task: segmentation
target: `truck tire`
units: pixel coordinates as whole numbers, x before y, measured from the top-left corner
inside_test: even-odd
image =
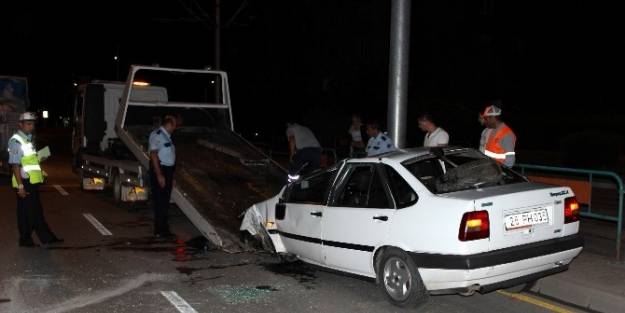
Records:
[[[429,295],[416,266],[411,258],[403,251],[399,249],[392,248],[387,250],[383,253],[381,262],[379,262],[379,267],[377,271],[378,279],[380,287],[391,303],[397,306],[405,308],[416,308],[423,305],[428,301]]]
[[[81,189],[82,190],[84,191],[85,190],[84,185],[84,170],[82,168],[78,167],[77,170],[78,171],[79,185]]]

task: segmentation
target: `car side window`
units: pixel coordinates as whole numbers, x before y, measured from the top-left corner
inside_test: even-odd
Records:
[[[391,167],[387,165],[384,165],[391,189],[391,190],[395,199],[397,208],[401,209],[410,206],[414,204],[418,201],[418,195],[404,178]]]
[[[336,201],[335,206],[344,207],[377,208],[389,208],[389,201],[381,179],[374,166],[370,165],[358,165],[349,169],[348,176]]]
[[[292,185],[290,189],[287,202],[294,203],[317,204],[324,204],[328,188],[332,181],[331,181],[336,171],[328,171],[309,177],[307,177]]]

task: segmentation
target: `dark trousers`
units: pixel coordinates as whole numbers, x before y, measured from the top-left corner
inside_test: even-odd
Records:
[[[166,182],[164,188],[159,185],[156,173],[152,168],[149,171],[151,183],[151,191],[154,216],[154,233],[157,234],[164,235],[169,233],[168,216],[168,210],[170,201],[175,167],[173,166],[167,166],[161,165],[160,167],[162,175],[164,176]]]
[[[24,179],[23,182],[26,193],[26,197],[22,198],[17,195],[17,210],[18,228],[20,235],[20,243],[25,244],[32,243],[32,232],[35,231],[41,243],[48,243],[57,237],[53,234],[45,220],[39,192],[39,184],[29,184],[28,179]]]
[[[320,163],[322,148],[311,148],[304,148],[296,151],[289,168],[289,174],[294,175],[298,173],[301,174],[306,174],[320,168]]]

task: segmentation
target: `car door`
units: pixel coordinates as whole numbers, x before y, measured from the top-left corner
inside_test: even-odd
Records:
[[[373,252],[375,247],[386,240],[388,229],[395,212],[388,187],[376,164],[368,163],[348,163],[340,175],[329,204],[325,209],[322,223],[323,253],[326,264],[330,267],[355,273],[370,276],[374,273],[372,263]]]
[[[307,177],[289,186],[285,200],[278,204],[276,208],[276,222],[277,228],[287,252],[297,255],[301,259],[311,263],[323,264],[322,252],[321,223],[327,201],[328,190],[333,181],[337,169],[331,169]]]

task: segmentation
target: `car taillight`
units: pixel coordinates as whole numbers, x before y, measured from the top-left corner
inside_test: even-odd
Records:
[[[476,211],[474,212],[468,212],[464,213],[461,223],[458,237],[460,241],[467,241],[479,239],[488,238],[490,234],[489,229],[489,216],[487,211]]]
[[[570,197],[565,199],[564,204],[564,211],[565,223],[570,223],[575,222],[579,220],[579,205],[576,199],[576,197]]]

